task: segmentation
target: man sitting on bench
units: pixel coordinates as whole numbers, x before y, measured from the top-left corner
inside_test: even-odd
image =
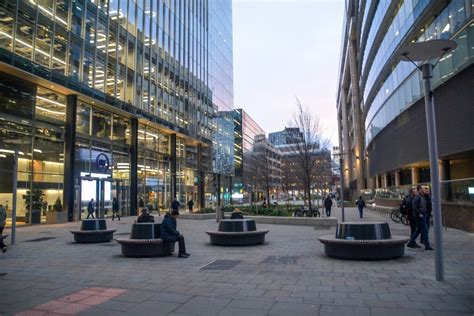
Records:
[[[172,210],[171,213],[167,212],[161,224],[161,238],[163,242],[167,243],[171,243],[178,242],[179,246],[179,251],[178,258],[187,258],[191,255],[186,252],[185,243],[184,237],[180,233],[177,229],[177,224],[176,220],[179,215],[179,210]]]
[[[141,214],[137,219],[137,223],[154,223],[154,216],[150,215],[148,212],[148,208],[144,207],[141,210]]]

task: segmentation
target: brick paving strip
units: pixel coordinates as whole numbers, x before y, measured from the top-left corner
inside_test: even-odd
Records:
[[[89,309],[112,299],[127,292],[127,290],[116,288],[94,287],[90,287],[48,302],[16,314],[14,315],[23,316],[27,316],[48,315],[53,314],[74,315]]]

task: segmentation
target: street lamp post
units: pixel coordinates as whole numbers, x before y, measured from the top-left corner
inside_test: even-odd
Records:
[[[424,81],[424,95],[429,153],[431,184],[432,186],[432,198],[434,221],[435,258],[435,272],[437,281],[444,281],[444,275],[443,248],[442,242],[441,201],[438,160],[437,135],[435,115],[432,86],[433,69],[439,62],[444,55],[457,47],[456,42],[449,40],[430,40],[428,41],[415,43],[401,52],[402,59],[412,62],[422,73],[422,77]],[[429,60],[439,58],[434,65]],[[416,61],[421,62],[420,66],[415,63]]]
[[[340,172],[340,190],[341,210],[341,216],[342,222],[345,222],[345,218],[344,199],[344,180],[343,161],[343,155],[345,155],[342,151],[342,146],[339,153],[333,154],[335,157],[339,156]]]

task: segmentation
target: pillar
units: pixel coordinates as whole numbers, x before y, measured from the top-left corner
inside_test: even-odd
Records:
[[[420,175],[419,168],[417,167],[412,167],[411,170],[411,176],[412,182],[411,180],[412,185],[415,185],[419,183],[420,181]]]
[[[198,196],[198,205],[200,209],[206,208],[205,207],[205,177],[203,169],[203,151],[202,144],[198,144]]]
[[[394,172],[394,176],[395,186],[398,187],[400,186],[400,174],[399,170],[397,170]]]
[[[170,137],[170,160],[171,190],[171,201],[175,199],[176,196],[177,198],[177,163],[176,142],[176,134],[171,134]]]
[[[134,117],[131,121],[131,138],[130,161],[130,215],[138,215],[138,124],[138,119]]]
[[[75,149],[76,127],[77,97],[77,95],[68,95],[66,99],[66,120],[64,142],[64,164],[63,187],[63,202],[64,210],[67,214],[69,223],[74,220],[74,202],[75,180]]]

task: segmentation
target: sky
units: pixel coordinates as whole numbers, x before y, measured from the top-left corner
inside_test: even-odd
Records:
[[[336,145],[338,141],[336,111],[336,101],[337,83],[344,4],[344,0],[233,0],[233,32],[234,102],[235,108],[243,108],[267,133],[281,130],[290,123],[296,104],[296,97],[321,120],[326,136]]]

